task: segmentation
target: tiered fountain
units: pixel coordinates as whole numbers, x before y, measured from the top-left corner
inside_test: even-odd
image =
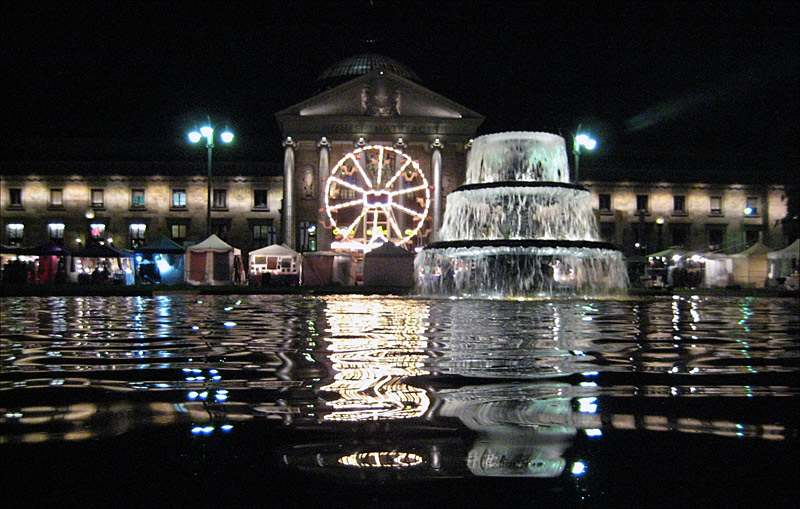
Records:
[[[420,294],[435,296],[510,297],[593,296],[619,293],[626,289],[628,281],[622,254],[611,244],[600,241],[589,192],[582,186],[570,183],[565,139],[554,134],[535,132],[507,132],[482,136],[474,140],[467,162],[466,183],[448,196],[443,224],[438,239],[420,252],[415,260]]]

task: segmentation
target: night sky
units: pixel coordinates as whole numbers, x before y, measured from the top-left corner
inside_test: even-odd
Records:
[[[423,85],[487,117],[479,134],[511,130],[538,130],[560,133],[569,139],[579,124],[598,138],[599,150],[582,158],[582,170],[598,178],[619,168],[635,168],[644,175],[691,173],[695,179],[728,173],[783,182],[798,169],[798,60],[800,56],[798,2],[524,2],[520,1],[456,2],[357,0],[346,2],[3,1],[2,26],[4,105],[3,158],[16,158],[32,140],[89,139],[100,145],[117,140],[135,140],[173,148],[176,158],[194,157],[184,140],[187,129],[207,113],[235,128],[239,143],[221,158],[280,161],[280,136],[273,114],[312,95],[318,90],[317,75],[334,62],[359,53],[376,52],[398,59],[419,74]],[[81,145],[56,141],[55,146]]]

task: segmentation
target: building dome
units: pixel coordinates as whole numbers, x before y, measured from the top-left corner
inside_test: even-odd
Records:
[[[412,70],[403,64],[389,57],[372,53],[368,53],[349,57],[336,63],[329,67],[318,77],[318,81],[323,82],[342,82],[376,70],[391,72],[416,82],[420,82],[419,76]]]

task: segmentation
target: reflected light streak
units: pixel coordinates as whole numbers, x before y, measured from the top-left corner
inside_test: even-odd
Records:
[[[372,300],[360,297],[333,297],[326,300],[326,312],[330,326],[328,350],[332,352],[329,356],[335,373],[334,382],[320,389],[340,393],[340,399],[326,403],[333,411],[323,416],[324,420],[341,421],[404,419],[422,416],[430,406],[430,400],[425,390],[403,383],[407,377],[428,374],[425,368],[427,339],[424,335],[428,321],[428,308],[426,304],[403,300]]]

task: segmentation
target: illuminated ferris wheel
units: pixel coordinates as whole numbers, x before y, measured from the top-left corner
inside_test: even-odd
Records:
[[[332,225],[336,246],[367,251],[383,242],[391,242],[397,245],[403,245],[419,234],[428,215],[430,203],[430,190],[428,182],[416,161],[406,154],[389,146],[370,145],[355,150],[341,158],[333,169],[327,181],[325,193],[325,208]]]

